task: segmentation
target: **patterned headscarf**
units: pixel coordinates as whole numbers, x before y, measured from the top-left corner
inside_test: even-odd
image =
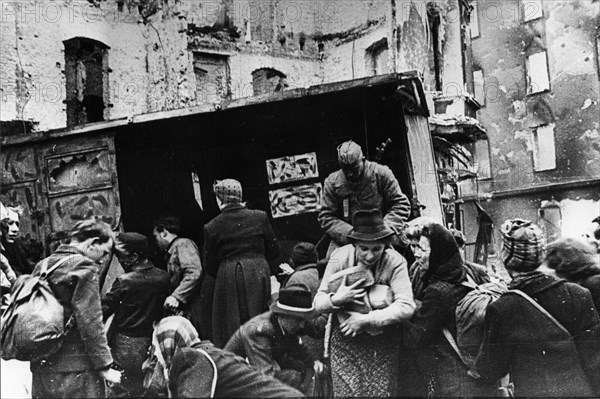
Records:
[[[242,187],[240,182],[236,180],[232,179],[225,179],[220,181],[216,180],[213,186],[213,190],[215,194],[223,204],[234,204],[241,203],[242,199]]]
[[[189,320],[181,316],[170,316],[162,319],[157,325],[154,330],[153,339],[153,344],[156,350],[159,362],[167,369],[170,367],[172,359],[175,353],[177,348],[190,347],[200,342],[198,334]]]
[[[500,229],[503,236],[503,243],[501,251],[501,257],[506,268],[511,270],[523,272],[533,271],[541,265],[543,258],[543,249],[545,245],[545,239],[544,234],[541,229],[530,221],[516,218],[504,222]]]

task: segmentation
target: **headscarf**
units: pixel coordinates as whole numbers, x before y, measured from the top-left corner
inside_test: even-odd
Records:
[[[461,256],[456,242],[451,232],[443,226],[437,223],[434,223],[424,229],[430,241],[430,246],[431,250],[429,258],[429,265],[427,270],[423,277],[424,288],[428,285],[431,279],[443,280],[444,281],[458,283],[465,279],[465,273],[463,269]]]
[[[142,367],[146,375],[144,379],[144,387],[151,392],[160,392],[165,389],[167,389],[169,397],[173,397],[173,387],[169,380],[169,375],[173,359],[180,348],[184,348],[193,347],[201,342],[195,329],[189,320],[181,316],[171,316],[163,318],[155,327],[152,338],[152,342],[154,349],[154,356],[146,360]],[[214,362],[207,353],[201,349],[196,348],[206,356],[212,365],[215,377],[217,368]],[[216,376],[212,381],[211,396],[213,398],[216,387]]]
[[[240,182],[236,180],[232,179],[216,180],[213,186],[213,190],[215,194],[223,204],[236,204],[241,203],[242,199],[242,187]]]
[[[157,325],[154,330],[153,337],[153,344],[157,350],[157,354],[160,363],[169,368],[177,348],[190,347],[201,342],[197,332],[189,320],[181,316],[170,316],[162,319]]]

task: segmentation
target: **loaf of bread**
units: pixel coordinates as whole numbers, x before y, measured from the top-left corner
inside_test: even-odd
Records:
[[[353,284],[362,279],[364,280],[360,287],[361,288],[367,288],[374,284],[374,277],[371,271],[361,266],[354,266],[337,272],[330,276],[328,283],[328,291],[334,294],[338,290],[345,276],[346,276],[346,285],[348,286]]]

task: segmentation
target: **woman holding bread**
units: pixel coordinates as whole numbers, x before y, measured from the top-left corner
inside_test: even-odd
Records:
[[[314,301],[315,309],[323,313],[331,313],[329,329],[330,333],[330,351],[334,396],[338,397],[353,396],[396,396],[399,355],[399,336],[397,326],[403,320],[409,319],[416,310],[405,259],[390,246],[394,232],[386,227],[380,211],[375,209],[355,212],[353,223],[354,229],[348,236],[351,244],[338,248],[330,257],[321,285]]]

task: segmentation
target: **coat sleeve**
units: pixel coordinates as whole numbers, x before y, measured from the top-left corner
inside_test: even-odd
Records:
[[[421,306],[415,315],[412,321],[407,324],[405,340],[409,346],[414,347],[431,344],[441,332],[447,321],[447,316],[451,310],[450,308],[451,304],[438,290],[426,289]]]
[[[204,228],[204,269],[207,274],[211,276],[216,278],[218,270],[217,246],[214,239],[206,225]]]
[[[382,327],[388,325],[398,323],[403,320],[409,319],[415,311],[416,305],[413,298],[413,294],[410,280],[408,276],[406,261],[404,259],[401,265],[394,268],[390,282],[390,287],[393,293],[394,298],[392,303],[386,308],[377,310],[373,310],[369,313],[371,325],[378,327]]]
[[[244,348],[245,355],[248,360],[249,364],[258,369],[267,375],[274,376],[282,370],[273,357],[272,348],[272,342],[269,337],[270,333],[269,329],[265,325],[250,323],[241,327],[239,331],[242,344]]]
[[[343,261],[337,257],[342,248],[338,248],[331,256],[326,267],[321,283],[313,302],[314,307],[317,312],[324,313],[331,313],[340,308],[334,306],[331,300],[331,294],[328,289],[328,283],[332,275],[343,269],[342,265]]]
[[[600,397],[600,319],[594,306],[591,294],[588,290],[581,290],[581,297],[575,302],[580,304],[580,317],[577,319],[582,321],[580,328],[574,336],[574,341],[581,359],[581,363],[596,394]]]
[[[408,197],[402,192],[398,182],[393,173],[388,167],[379,164],[377,169],[378,177],[379,191],[384,194],[384,200],[387,211],[384,217],[384,222],[387,227],[393,230],[396,234],[401,235],[405,224],[409,217],[411,212],[411,206]]]
[[[102,321],[102,311],[98,278],[94,265],[85,259],[77,268],[72,277],[75,285],[71,301],[71,305],[73,309],[73,315],[86,352],[92,364],[95,369],[101,369],[110,366],[113,361],[104,331],[104,327]]]
[[[174,291],[171,295],[177,299],[180,303],[187,304],[190,300],[200,280],[202,269],[199,252],[196,246],[191,240],[184,239],[179,242],[176,254],[182,271],[183,276],[179,285],[175,287]]]
[[[173,358],[169,374],[169,385],[174,397],[179,398],[209,398],[213,397],[213,384],[217,377],[213,366],[208,358],[202,353],[191,348],[185,348],[176,352]]]
[[[107,320],[110,315],[116,312],[124,294],[122,288],[120,278],[117,278],[114,282],[111,288],[105,295],[102,301],[102,306],[103,320]]]
[[[484,334],[483,341],[476,363],[476,369],[482,378],[488,380],[493,381],[503,377],[509,372],[510,360],[511,355],[510,351],[510,347],[503,329],[507,327],[501,317],[501,312],[493,302],[487,307],[484,325]]]
[[[280,253],[280,247],[272,227],[268,219],[267,213],[262,212],[264,219],[263,224],[264,238],[265,254],[265,258],[270,261],[278,257]]]
[[[353,226],[341,219],[340,215],[341,215],[344,209],[340,209],[340,200],[335,192],[333,182],[332,176],[328,176],[325,181],[321,201],[321,208],[318,216],[318,220],[322,228],[338,246],[342,246],[348,244],[347,236],[352,231]]]

